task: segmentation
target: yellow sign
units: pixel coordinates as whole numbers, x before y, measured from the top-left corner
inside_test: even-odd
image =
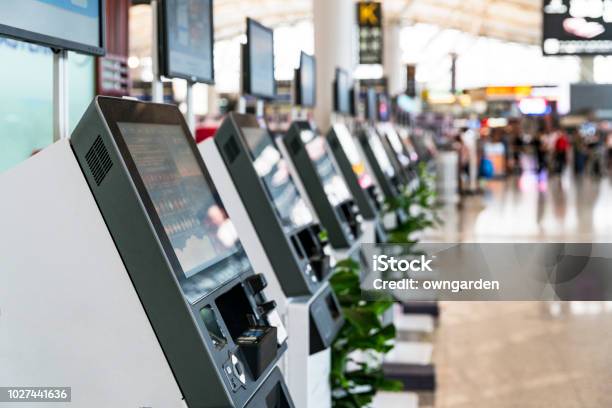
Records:
[[[508,86],[504,86],[500,87],[486,87],[486,95],[490,97],[522,97],[531,95],[532,88],[529,86],[514,86],[516,87]]]
[[[368,2],[366,3],[359,3],[359,22],[360,26],[380,26],[380,8],[381,4],[377,2]]]

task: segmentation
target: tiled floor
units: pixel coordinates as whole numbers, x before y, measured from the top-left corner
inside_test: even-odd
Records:
[[[433,404],[438,408],[555,407],[612,407],[612,303],[464,302],[443,302],[439,326],[434,336],[434,359],[437,368],[438,385]],[[531,174],[513,180],[489,182],[483,196],[469,197],[460,209],[446,209],[445,214],[446,223],[443,228],[430,234],[428,238],[450,242],[529,242],[542,241],[565,242],[612,242],[612,183],[608,180],[575,180],[568,176],[561,179],[539,180]]]

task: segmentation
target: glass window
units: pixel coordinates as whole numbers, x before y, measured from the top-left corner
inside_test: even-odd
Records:
[[[53,62],[52,52],[48,48],[0,37],[0,61],[2,61],[2,76],[0,76],[0,87],[2,94],[0,101],[0,172],[5,171],[31,156],[35,152],[53,143],[53,120],[52,84]],[[70,130],[74,128],[94,96],[94,58],[69,52],[68,80],[70,103]]]

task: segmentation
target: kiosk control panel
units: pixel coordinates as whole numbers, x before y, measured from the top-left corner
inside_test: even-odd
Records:
[[[276,365],[287,346],[285,331],[275,310],[275,302],[267,299],[264,293],[267,283],[264,277],[254,272],[179,110],[173,106],[102,97],[97,97],[90,106],[72,135],[72,147],[166,358],[188,406],[193,407],[245,406],[292,407],[293,403]]]
[[[316,133],[308,122],[304,121],[293,122],[288,132],[281,138],[281,142],[294,168],[300,182],[323,226],[327,230],[331,246],[337,249],[350,248],[362,235],[362,217],[348,187],[329,152],[325,139]]]

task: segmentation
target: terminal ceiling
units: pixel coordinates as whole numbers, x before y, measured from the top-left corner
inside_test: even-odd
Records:
[[[540,0],[383,0],[384,14],[387,20],[397,21],[404,25],[419,23],[433,24],[443,28],[456,29],[474,35],[483,36],[527,44],[540,44],[541,4]],[[244,28],[244,17],[249,16],[255,18],[270,26],[277,26],[312,18],[312,0],[214,0],[217,38],[229,38],[241,33]]]

